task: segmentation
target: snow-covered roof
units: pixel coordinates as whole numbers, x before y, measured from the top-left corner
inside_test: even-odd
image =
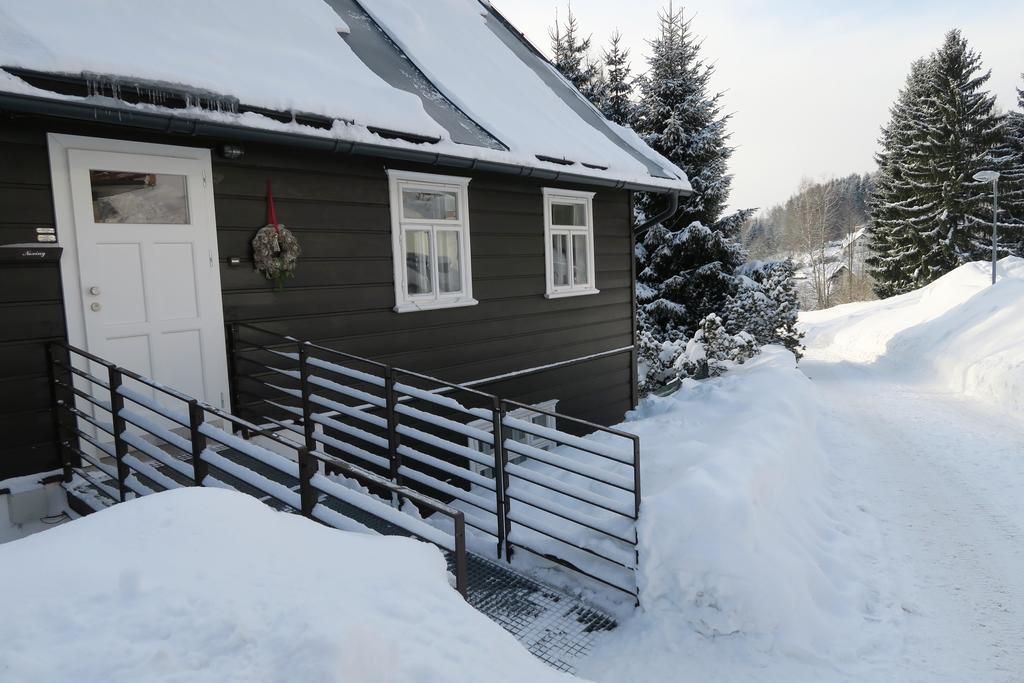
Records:
[[[100,4],[78,0],[0,0],[0,69],[0,92],[154,111],[165,109],[174,116],[404,148],[426,149],[437,154],[556,171],[572,175],[682,191],[691,189],[684,173],[627,130],[606,121],[486,3],[475,0],[221,0],[178,0],[168,3],[108,0]],[[73,76],[91,84],[114,84],[71,96],[31,80],[39,73]],[[179,108],[164,107],[152,93],[166,89],[198,95]],[[304,115],[320,116],[326,124],[306,125]],[[274,112],[299,114],[297,121],[282,121]],[[109,97],[132,90],[137,97]]]

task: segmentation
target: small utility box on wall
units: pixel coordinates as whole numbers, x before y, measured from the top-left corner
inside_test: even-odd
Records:
[[[32,488],[27,488],[20,490],[14,490],[0,497],[6,501],[8,520],[11,524],[19,525],[40,520],[49,514],[49,496],[46,488],[39,486]]]

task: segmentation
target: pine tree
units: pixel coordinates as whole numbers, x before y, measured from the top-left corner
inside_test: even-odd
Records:
[[[1000,244],[1019,256],[1024,256],[1024,89],[1018,89],[1018,109],[1010,111],[1004,115],[1004,140],[993,153],[1002,169],[999,181],[1000,229]]]
[[[599,65],[590,56],[592,36],[583,38],[580,34],[579,24],[569,4],[566,22],[560,24],[557,15],[554,27],[549,30],[553,58],[552,62],[558,71],[592,103],[599,106],[603,92],[603,75]]]
[[[640,79],[640,99],[632,125],[647,143],[687,173],[695,193],[681,200],[679,213],[671,220],[651,229],[637,246],[639,323],[658,341],[674,341],[694,334],[698,323],[708,315],[721,312],[739,287],[735,272],[747,256],[735,239],[751,212],[746,211],[722,218],[732,180],[725,167],[732,150],[728,145],[727,116],[721,113],[720,94],[709,91],[713,69],[704,63],[699,54],[700,45],[682,12],[670,8],[660,14],[660,36],[652,41],[648,72]],[[650,215],[663,209],[665,199],[657,196],[639,195],[636,202],[640,214]]]
[[[984,89],[991,72],[982,72],[981,59],[956,29],[947,34],[943,45],[926,61],[917,63],[893,111],[893,117],[881,140],[883,149],[879,156],[880,176],[872,206],[874,256],[869,262],[878,283],[876,293],[885,296],[919,288],[966,262],[988,259],[991,252],[991,194],[988,184],[972,179],[981,170],[1009,171],[1012,160],[997,151],[1005,141],[1004,120],[995,112],[995,98]],[[1007,222],[1007,242],[1001,242],[1000,254],[1011,253],[1006,245],[1018,241],[1020,230]]]
[[[658,341],[677,340],[693,334],[699,321],[709,314],[722,311],[739,286],[734,272],[745,260],[746,253],[737,243],[696,221],[684,228],[674,231],[660,224],[653,227],[637,247],[638,268],[637,293],[641,326],[649,330]]]
[[[686,19],[681,10],[675,11],[670,7],[659,15],[659,36],[650,42],[651,52],[648,62],[648,71],[639,80],[640,97],[633,123],[634,130],[653,148],[685,171],[694,190],[693,196],[683,199],[679,213],[668,226],[674,229],[685,227],[695,221],[718,228],[724,227],[727,235],[734,236],[750,213],[729,217],[726,226],[719,226],[731,187],[732,177],[727,171],[727,163],[734,150],[728,143],[730,136],[726,127],[730,116],[722,112],[721,93],[711,92],[710,81],[715,69],[700,57],[700,41],[693,33],[690,19]],[[641,195],[637,205],[650,216],[664,207],[665,198]]]
[[[872,253],[866,261],[876,294],[883,298],[912,290],[916,287],[914,260],[921,249],[918,226],[926,226],[916,194],[917,190],[906,174],[908,151],[915,140],[922,135],[923,108],[930,89],[932,62],[928,59],[919,59],[913,63],[904,86],[890,110],[890,121],[883,127],[880,141],[881,151],[875,155],[879,170],[869,202],[871,221],[869,229]]]
[[[943,45],[933,56],[932,84],[925,108],[924,135],[915,140],[908,154],[908,177],[919,186],[918,196],[927,207],[923,218],[929,222],[922,236],[928,249],[922,254],[918,280],[923,285],[967,262],[988,259],[991,252],[991,197],[987,185],[972,178],[980,170],[1001,170],[1002,163],[993,156],[993,150],[1003,139],[1002,121],[995,109],[995,97],[983,89],[991,72],[981,72],[981,56],[971,49],[958,30],[949,31]]]
[[[740,272],[748,278],[741,281],[737,293],[727,304],[723,313],[727,328],[731,333],[748,332],[760,345],[771,344],[781,344],[794,353],[799,360],[801,356],[803,334],[796,326],[799,312],[799,302],[794,280],[794,266],[791,260],[784,261],[752,262],[744,265]]]
[[[634,88],[630,73],[629,50],[621,46],[621,34],[617,30],[611,37],[609,46],[602,54],[603,65],[606,78],[599,107],[606,118],[620,125],[629,125],[633,115],[634,104],[631,98]]]

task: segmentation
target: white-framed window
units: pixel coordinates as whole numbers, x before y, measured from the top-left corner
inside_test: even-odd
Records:
[[[553,298],[599,293],[595,281],[593,211],[593,193],[549,188],[543,188],[544,206],[546,270],[546,298]]]
[[[510,417],[524,421],[530,422],[538,426],[552,429],[556,429],[556,418],[552,415],[523,408],[519,408],[507,413]],[[546,450],[557,444],[551,440],[519,430],[514,429],[505,434],[505,438],[537,448]],[[494,449],[492,444],[482,442],[478,439],[468,438],[468,444],[470,448],[493,458]],[[470,461],[469,466],[471,471],[489,478],[495,478],[493,467],[489,467]],[[469,424],[469,426],[489,433],[493,433],[493,423],[489,420],[478,420]],[[554,412],[557,406],[558,400],[553,399],[535,404],[538,409]],[[508,451],[508,462],[518,464],[526,460],[526,456],[518,455]]]
[[[392,238],[396,300],[394,311],[404,312],[473,305],[479,303],[472,297],[472,284],[468,196],[469,178],[408,172],[388,169],[392,223]]]

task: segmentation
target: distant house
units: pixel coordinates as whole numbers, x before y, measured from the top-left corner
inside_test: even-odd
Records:
[[[824,260],[820,261],[817,255],[801,254],[794,258],[796,266],[794,278],[802,310],[814,310],[819,308],[819,286],[831,304],[854,300],[862,300],[870,297],[870,283],[865,280],[865,260],[869,254],[869,242],[865,226],[840,239],[829,243],[824,250]],[[849,290],[853,282],[853,291]]]
[[[228,363],[224,326],[251,321],[283,334],[460,382],[490,378],[487,389],[604,424],[615,422],[637,401],[635,380],[632,192],[684,194],[691,190],[683,172],[597,112],[486,1],[250,0],[85,3],[5,3],[0,10],[0,255],[4,313],[0,334],[0,479],[57,468],[44,343],[57,338],[227,410],[235,406],[238,369]],[[295,276],[279,287],[254,269],[251,238],[266,222],[269,183],[279,221],[295,234],[302,249]]]

